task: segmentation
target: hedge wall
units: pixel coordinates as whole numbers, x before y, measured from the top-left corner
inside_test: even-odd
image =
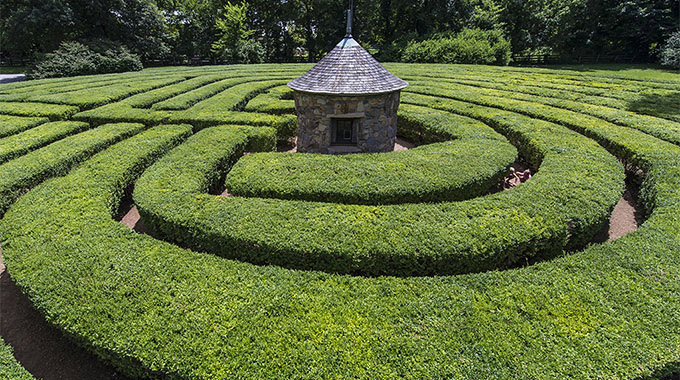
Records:
[[[206,189],[194,186],[198,178],[213,177],[214,163],[229,159],[233,149],[225,147],[216,136],[197,136],[155,164],[136,184],[134,199],[145,223],[157,236],[226,257],[262,264],[273,264],[302,269],[317,269],[340,273],[399,276],[466,273],[506,267],[530,259],[552,257],[567,249],[582,247],[608,220],[609,214],[621,195],[623,186],[623,169],[616,159],[590,140],[556,125],[484,107],[473,107],[479,118],[493,123],[509,137],[534,167],[541,169],[531,182],[512,191],[499,193],[465,202],[433,204],[409,204],[375,207],[253,198],[217,198],[201,194]],[[199,148],[202,153],[199,159],[190,153]]]
[[[521,269],[450,277],[406,278],[364,278],[250,265],[189,251],[134,233],[111,219],[122,192],[158,153],[137,144],[140,140],[121,143],[65,177],[49,181],[20,199],[0,224],[6,258],[15,280],[47,317],[62,330],[133,377],[164,374],[174,379],[243,378],[492,378],[507,379],[604,378],[661,376],[677,367],[680,331],[678,301],[680,268],[675,257],[680,249],[680,191],[679,148],[631,130],[624,136],[612,136],[607,144],[639,152],[634,163],[651,171],[645,182],[645,200],[652,213],[640,230],[614,242]],[[551,172],[550,154],[545,155],[539,176]],[[548,138],[561,131],[564,137],[573,135],[555,126],[544,131]]]

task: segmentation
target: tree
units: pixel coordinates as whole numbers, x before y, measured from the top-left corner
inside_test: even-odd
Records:
[[[44,52],[56,49],[63,40],[73,38],[76,33],[72,30],[77,26],[73,11],[67,2],[60,0],[3,0],[0,4],[0,43],[3,50],[10,51],[19,56],[29,56],[36,52]]]
[[[247,24],[248,20],[247,14],[248,8],[248,4],[244,2],[234,5],[228,2],[219,18],[216,20],[216,27],[219,32],[219,39],[212,44],[213,52],[219,55],[230,63],[251,63],[262,62],[265,52],[261,44],[253,39],[254,31],[250,29]]]

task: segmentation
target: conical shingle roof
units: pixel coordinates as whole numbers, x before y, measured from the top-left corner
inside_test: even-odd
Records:
[[[343,40],[316,65],[304,75],[288,83],[288,86],[294,90],[313,93],[341,95],[358,95],[387,93],[403,89],[408,86],[407,82],[393,75],[387,70],[352,38],[348,37]]]

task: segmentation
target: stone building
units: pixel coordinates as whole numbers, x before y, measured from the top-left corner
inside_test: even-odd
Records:
[[[394,149],[397,132],[397,115],[400,99],[400,91],[409,84],[391,74],[351,37],[351,14],[348,18],[348,33],[342,41],[306,74],[290,82],[288,86],[294,90],[295,106],[298,119],[297,132],[297,152],[326,153],[387,152]]]

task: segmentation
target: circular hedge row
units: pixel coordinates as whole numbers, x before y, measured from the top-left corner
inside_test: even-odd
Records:
[[[272,264],[301,269],[317,269],[337,273],[404,276],[466,273],[506,267],[529,258],[535,259],[557,256],[565,249],[584,245],[607,222],[609,214],[621,195],[624,175],[622,166],[602,148],[580,135],[555,125],[508,114],[507,119],[495,118],[530,143],[519,146],[535,161],[542,160],[540,172],[530,182],[512,191],[499,193],[465,202],[415,203],[385,206],[367,206],[237,197],[228,198],[209,196],[206,191],[214,184],[205,183],[204,178],[220,178],[219,171],[225,169],[221,162],[234,161],[242,150],[233,146],[231,133],[217,130],[205,130],[155,164],[136,184],[134,198],[143,220],[154,235],[226,257],[262,264]],[[575,171],[585,174],[579,177],[569,176]]]
[[[334,204],[275,199],[223,198],[208,194],[243,150],[270,150],[277,134],[276,129],[227,126],[207,129],[194,135],[190,126],[172,125],[147,128],[139,124],[106,125],[64,139],[60,150],[49,145],[0,166],[0,170],[24,157],[49,157],[48,152],[63,152],[58,161],[42,160],[44,168],[27,179],[8,169],[8,186],[32,186],[50,176],[61,174],[87,157],[75,138],[89,132],[98,151],[118,140],[106,132],[119,130],[125,140],[107,148],[62,177],[50,179],[19,198],[0,221],[3,254],[12,277],[49,321],[77,342],[132,376],[186,379],[243,378],[485,378],[514,379],[655,378],[678,370],[680,339],[680,280],[680,147],[632,127],[559,108],[494,97],[463,100],[461,95],[417,91],[404,94],[404,102],[421,105],[413,119],[425,129],[437,127],[422,115],[460,114],[482,121],[506,137],[539,173],[531,181],[513,190],[460,202],[375,206]],[[359,240],[390,253],[370,236],[385,238],[409,261],[416,257],[459,269],[436,252],[470,252],[469,260],[457,260],[467,273],[499,267],[493,261],[540,254],[560,257],[515,269],[465,274],[411,277],[405,265],[387,268],[405,277],[383,276],[371,277],[333,274],[333,267],[321,271],[296,269],[293,260],[283,266],[250,264],[263,256],[270,263],[276,260],[275,248],[301,255],[296,262],[308,267],[316,262],[309,252],[331,259],[350,252],[343,240],[307,241],[309,248],[295,250],[283,237],[297,239],[306,235],[329,239],[316,224],[345,222]],[[650,216],[636,232],[610,243],[592,245],[581,251],[562,255],[565,250],[585,245],[605,219],[622,190],[623,169],[616,157],[647,172],[640,197]],[[135,202],[156,214],[145,216],[160,231],[166,222],[184,246],[221,239],[240,255],[238,261],[190,250],[132,231],[112,219],[126,191],[136,181]],[[547,85],[587,79],[558,72],[538,75]],[[468,67],[419,66],[433,75],[467,74]],[[523,75],[521,70],[482,68],[501,76]],[[472,232],[475,225],[481,228],[456,246],[452,236]],[[389,233],[389,227],[412,239],[406,244]],[[598,85],[618,85],[619,78],[598,79]],[[532,251],[543,236],[551,243]],[[377,268],[365,254],[365,261],[361,268]],[[453,251],[449,247],[470,247],[470,251]],[[501,249],[502,245],[519,248],[513,252]],[[338,251],[314,249],[330,246]],[[422,251],[409,250],[415,243]]]

